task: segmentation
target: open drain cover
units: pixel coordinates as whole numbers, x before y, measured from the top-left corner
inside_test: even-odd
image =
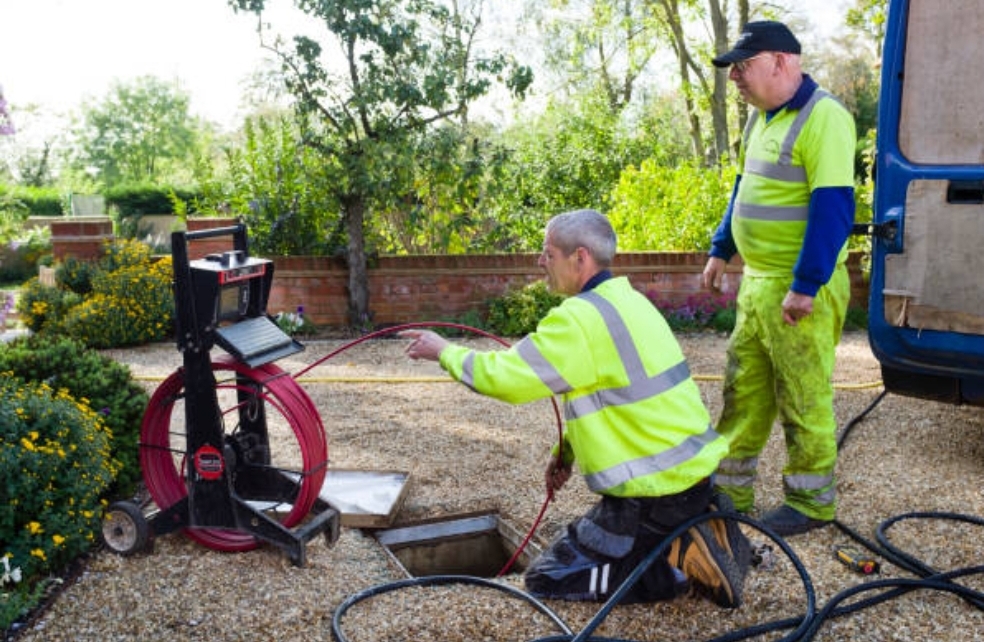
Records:
[[[380,531],[376,533],[377,540],[385,549],[395,563],[410,577],[441,575],[467,575],[475,577],[495,577],[509,561],[523,541],[520,534],[493,513],[478,515],[467,515]],[[516,561],[510,571],[522,571],[540,551],[531,542]]]
[[[410,473],[403,471],[385,471],[328,469],[319,496],[340,512],[342,526],[357,528],[386,528],[392,524],[406,497],[410,480]],[[283,512],[289,512],[293,506],[284,502],[248,501],[256,510]],[[300,477],[295,473],[284,473],[288,478],[296,481]]]
[[[402,471],[382,471],[329,469],[327,473],[319,496],[341,512],[341,525],[356,528],[385,528],[391,525],[405,498],[409,487],[410,473]]]

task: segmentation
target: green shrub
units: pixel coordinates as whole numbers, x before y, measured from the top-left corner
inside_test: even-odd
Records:
[[[139,345],[163,339],[170,335],[174,308],[170,290],[171,276],[171,260],[165,259],[150,264],[122,267],[110,272],[99,272],[93,278],[93,292],[80,303],[68,310],[60,325],[63,333],[95,348],[104,348]]]
[[[15,583],[9,598],[6,585],[0,589],[2,627],[5,631],[38,597],[36,588],[45,575],[61,569],[93,545],[100,525],[102,492],[111,484],[119,466],[112,458],[110,450],[111,435],[100,414],[84,403],[75,399],[64,389],[56,390],[44,383],[30,383],[4,375],[0,383],[0,483],[9,500],[0,504],[0,554],[7,559],[6,566],[19,571],[21,581]]]
[[[554,307],[560,304],[565,298],[561,295],[550,292],[544,281],[535,281],[489,302],[488,326],[491,332],[503,337],[521,337],[533,332],[541,319]]]
[[[38,275],[38,266],[50,263],[51,259],[50,227],[39,227],[29,230],[19,229],[17,235],[0,247],[0,283],[21,284],[33,276]]]
[[[117,240],[106,244],[102,258],[96,264],[67,259],[55,267],[56,283],[55,287],[42,285],[36,277],[23,286],[17,305],[17,310],[26,326],[35,333],[60,333],[79,340],[89,347],[102,348],[136,345],[164,339],[170,336],[173,327],[174,305],[171,284],[173,278],[171,257],[154,258],[145,244],[135,240]]]
[[[120,184],[106,190],[104,194],[107,206],[118,212],[120,222],[130,217],[138,217],[149,214],[174,214],[173,199],[175,195],[185,200],[191,200],[198,195],[192,190],[148,184]]]
[[[631,167],[625,169],[612,193],[612,206],[608,215],[618,235],[620,251],[702,251],[709,247],[711,236],[721,219],[730,196],[735,176],[735,166],[720,168],[705,168],[694,162],[671,166],[662,165],[652,160],[646,160],[639,168]]]
[[[22,380],[33,382],[46,382],[52,387],[66,390],[76,399],[85,400],[103,415],[103,422],[113,434],[111,446],[113,459],[121,463],[112,490],[116,497],[127,497],[131,495],[141,475],[138,457],[138,442],[141,421],[148,401],[147,393],[132,377],[127,367],[69,338],[42,334],[21,337],[0,346],[0,372],[10,372]]]
[[[736,312],[735,294],[702,292],[689,295],[683,302],[662,298],[658,292],[647,292],[647,296],[660,311],[673,331],[697,331],[709,329],[730,332],[734,327]]]
[[[22,287],[16,305],[16,309],[22,323],[33,332],[57,332],[62,319],[72,307],[79,304],[82,300],[81,296],[71,291],[42,284],[37,277],[32,277]]]
[[[55,283],[61,288],[83,296],[92,292],[92,278],[98,271],[98,266],[94,261],[77,259],[73,256],[68,256],[55,266]]]
[[[867,330],[868,326],[868,313],[866,309],[859,307],[849,307],[846,313],[844,326],[844,330],[850,331]]]
[[[66,214],[67,197],[56,188],[23,186],[8,187],[0,186],[0,202],[7,201],[16,201],[25,211],[26,216],[60,217]]]

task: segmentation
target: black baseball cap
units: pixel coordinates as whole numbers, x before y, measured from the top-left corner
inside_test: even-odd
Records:
[[[734,63],[746,60],[762,52],[773,51],[800,54],[801,50],[800,43],[785,24],[775,21],[757,21],[747,23],[743,29],[733,48],[728,52],[712,60],[713,64],[718,67],[726,67]]]

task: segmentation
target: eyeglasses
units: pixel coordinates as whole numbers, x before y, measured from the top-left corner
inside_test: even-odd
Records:
[[[770,52],[763,52],[742,61],[734,62],[732,66],[737,73],[742,75],[745,74],[751,63],[757,59],[770,54]]]

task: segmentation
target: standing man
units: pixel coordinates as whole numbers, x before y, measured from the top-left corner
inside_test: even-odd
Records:
[[[589,488],[601,498],[587,514],[573,522],[525,572],[526,587],[537,597],[577,600],[606,600],[655,547],[681,523],[709,511],[731,509],[727,496],[713,496],[711,478],[728,446],[715,431],[680,347],[660,312],[623,277],[613,277],[609,269],[616,251],[616,236],[607,218],[593,210],[578,210],[556,216],[548,222],[539,266],[545,270],[550,290],[570,296],[542,319],[535,331],[505,351],[481,352],[450,343],[431,331],[406,331],[401,334],[413,340],[405,350],[411,358],[437,361],[450,375],[477,392],[515,404],[559,395],[563,403],[566,427],[561,444],[555,447],[544,477],[548,494],[560,489],[570,477],[576,461]],[[715,518],[688,529],[624,596],[623,603],[670,600],[692,589],[725,608],[739,607],[750,556],[749,544],[734,521]]]
[[[748,22],[732,50],[713,60],[715,67],[730,67],[729,75],[742,97],[753,107],[741,146],[740,170],[727,211],[713,237],[710,255],[702,276],[704,287],[719,290],[727,262],[738,253],[745,263],[738,295],[736,326],[730,339],[724,385],[724,407],[716,429],[729,441],[729,453],[718,470],[716,484],[731,497],[738,511],[752,511],[758,458],[778,417],[784,429],[787,454],[783,475],[785,498],[783,506],[765,513],[761,521],[781,535],[803,533],[833,521],[836,509],[835,474],[837,447],[831,376],[851,291],[845,263],[847,239],[854,223],[854,163],[856,136],[852,114],[800,70],[800,43],[783,23],[770,21]]]

